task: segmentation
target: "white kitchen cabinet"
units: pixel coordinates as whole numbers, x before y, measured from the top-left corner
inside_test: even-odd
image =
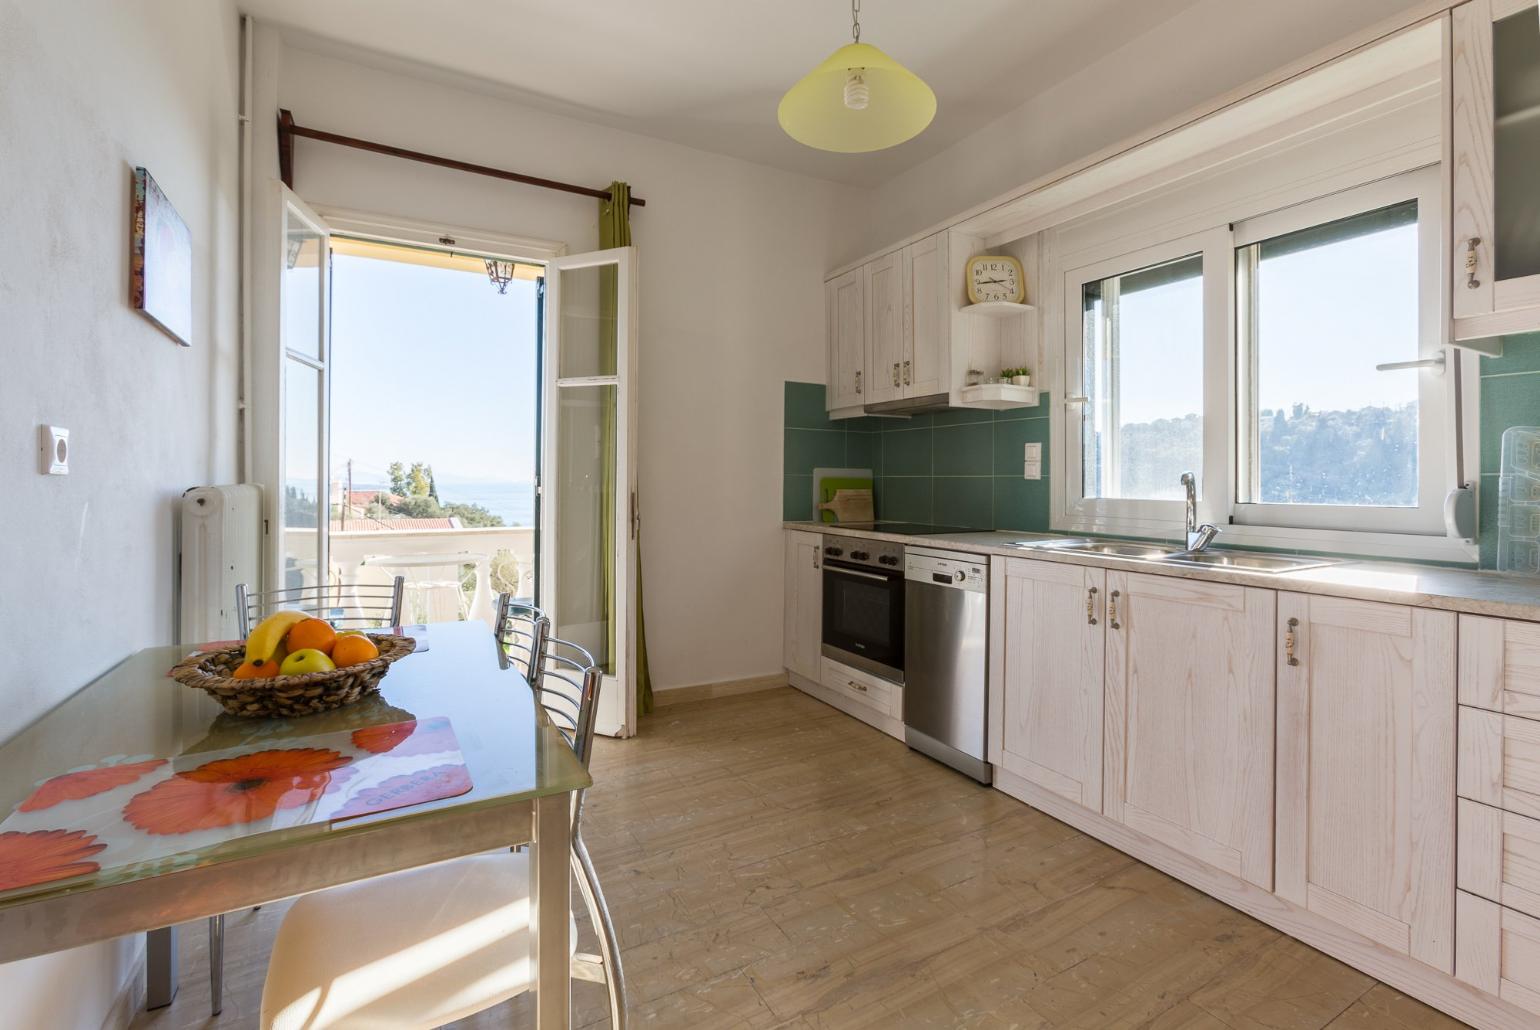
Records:
[[[905,395],[903,374],[906,358],[905,332],[907,295],[904,251],[900,250],[877,259],[865,265],[867,309],[868,342],[863,403],[873,404],[900,399]]]
[[[1113,572],[1106,575],[1106,670],[1103,813],[1136,831],[1242,879],[1270,889],[1273,877],[1274,674],[1275,592],[1183,578]]]
[[[1005,573],[994,577],[992,603],[998,607],[995,623],[1004,637],[998,682],[1003,693],[999,761],[1002,768],[1097,813],[1102,807],[1103,695],[1105,639],[1102,614],[1106,575],[1103,570],[1075,565],[1015,559],[995,563]]]
[[[1293,903],[1446,973],[1454,968],[1454,868],[1456,615],[1392,604],[1280,592],[1277,617],[1285,640],[1277,655],[1278,712],[1276,893]]]
[[[785,572],[784,664],[787,670],[810,680],[818,680],[821,674],[822,590],[821,537],[815,533],[788,531],[785,535]]]
[[[952,309],[948,292],[949,270],[948,233],[940,232],[903,249],[904,281],[907,293],[904,315],[904,350],[902,376],[905,397],[927,396],[947,392],[950,388]]]
[[[1451,24],[1453,203],[1452,307],[1456,340],[1473,340],[1540,329],[1540,177],[1534,170],[1540,166],[1540,78],[1533,73],[1540,64],[1540,39],[1535,0],[1472,0],[1453,9]]]
[[[827,409],[834,413],[842,410],[849,415],[859,415],[863,402],[865,366],[867,347],[866,302],[866,271],[863,266],[826,282]]]

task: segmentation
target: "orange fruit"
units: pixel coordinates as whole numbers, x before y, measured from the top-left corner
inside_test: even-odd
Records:
[[[339,668],[354,665],[379,657],[379,649],[369,637],[359,634],[344,634],[337,638],[331,656],[333,661]]]
[[[304,649],[314,649],[330,656],[337,639],[336,631],[326,621],[316,618],[309,618],[295,624],[288,632],[285,639],[285,646],[290,653]]]
[[[279,673],[280,661],[270,660],[265,662],[257,663],[246,661],[236,668],[232,674],[234,679],[255,679],[276,677]]]

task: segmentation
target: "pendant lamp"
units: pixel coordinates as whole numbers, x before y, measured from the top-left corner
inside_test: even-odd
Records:
[[[839,49],[785,93],[778,107],[778,121],[785,132],[799,142],[816,149],[844,153],[861,153],[885,149],[911,139],[925,129],[934,118],[937,105],[935,94],[925,82],[875,46],[860,43],[860,0],[852,0],[852,33],[854,42]]]

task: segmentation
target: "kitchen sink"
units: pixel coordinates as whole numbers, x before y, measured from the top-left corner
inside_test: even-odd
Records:
[[[1205,551],[1201,552],[1181,552],[1165,555],[1161,560],[1168,563],[1196,567],[1227,568],[1266,573],[1281,573],[1330,566],[1340,563],[1335,559],[1314,557],[1223,551]]]
[[[1195,552],[1170,551],[1167,546],[1127,541],[1107,541],[1084,539],[1066,539],[1041,541],[1023,541],[1010,545],[1027,550],[1047,550],[1201,568],[1230,569],[1269,574],[1279,574],[1340,564],[1337,559],[1234,551],[1207,550]]]

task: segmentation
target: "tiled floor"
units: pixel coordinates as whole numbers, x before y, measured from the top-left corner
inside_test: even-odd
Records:
[[[978,786],[790,688],[661,709],[631,742],[600,742],[584,828],[622,939],[634,1027],[902,1027],[1417,1028],[1459,1025],[1397,992],[997,792]],[[141,1028],[255,1027],[265,955],[283,905],[230,918],[225,1016],[209,1022],[201,933],[189,933],[184,944],[184,987],[174,1007],[136,1022]],[[477,1028],[533,1025],[523,999],[456,1025]],[[604,1019],[603,988],[581,983],[574,988],[579,1026]]]

